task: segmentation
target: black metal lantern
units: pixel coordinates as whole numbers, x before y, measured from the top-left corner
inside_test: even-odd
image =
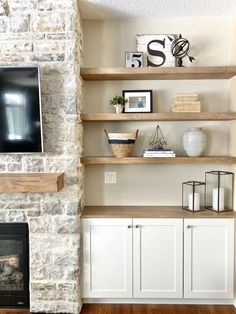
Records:
[[[205,209],[204,202],[205,182],[195,181],[186,181],[188,182],[183,182],[182,187],[182,208],[193,212],[200,211]]]
[[[234,180],[234,173],[230,172],[222,171],[211,171],[205,173],[205,200],[206,208],[218,212],[222,212],[229,211],[233,210],[233,202]]]

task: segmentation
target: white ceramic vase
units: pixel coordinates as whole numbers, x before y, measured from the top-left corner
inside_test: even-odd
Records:
[[[193,157],[202,156],[206,147],[207,141],[207,137],[205,132],[200,128],[189,128],[184,132],[183,139],[183,146],[185,151],[187,155]]]

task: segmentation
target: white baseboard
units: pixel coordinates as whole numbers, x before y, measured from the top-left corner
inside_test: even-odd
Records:
[[[236,308],[236,300],[232,299],[147,299],[134,299],[136,298],[128,299],[123,299],[107,298],[109,299],[103,298],[85,298],[84,300],[83,298],[83,303],[91,304],[96,303],[101,303],[108,304],[106,303],[119,304],[203,304],[208,305],[206,304],[225,305],[234,305]]]

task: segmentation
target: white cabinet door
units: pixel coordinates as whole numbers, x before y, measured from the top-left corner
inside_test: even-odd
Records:
[[[233,298],[233,275],[234,253],[234,219],[185,219],[184,224],[184,241],[185,245],[184,254],[184,264],[185,268],[184,275],[184,298]]]
[[[83,277],[84,286],[83,297],[86,298],[96,297],[100,298],[113,297],[132,297],[132,219],[83,219],[83,271],[84,279]]]
[[[133,219],[134,245],[134,297],[153,298],[178,298],[182,297],[183,265],[183,219]]]

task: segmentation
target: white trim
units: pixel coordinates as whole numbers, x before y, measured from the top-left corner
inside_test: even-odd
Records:
[[[230,305],[234,305],[236,308],[236,300],[232,299],[197,299],[199,300],[193,299],[160,299],[132,298],[122,299],[116,298],[118,299],[108,298],[110,299],[102,298],[84,298],[86,299],[82,299],[83,303],[92,304],[98,303],[99,304],[105,303],[116,304],[169,304],[211,304],[213,305],[218,304],[225,305],[223,304]]]

